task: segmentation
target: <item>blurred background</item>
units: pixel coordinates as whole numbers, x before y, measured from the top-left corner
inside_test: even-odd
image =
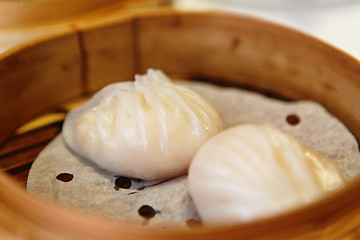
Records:
[[[21,43],[57,30],[66,24],[70,25],[73,21],[90,19],[95,16],[116,15],[124,14],[129,11],[134,11],[142,9],[172,7],[195,10],[221,10],[249,15],[279,23],[319,38],[357,58],[360,59],[360,0],[235,0],[100,0],[79,0],[75,1],[61,0],[0,0],[0,53]]]
[[[265,19],[291,27],[303,32],[314,36],[329,43],[330,44],[339,48],[360,60],[360,0],[221,0],[176,0],[172,2],[177,8],[192,9],[201,9],[205,10],[214,9],[240,13]]]

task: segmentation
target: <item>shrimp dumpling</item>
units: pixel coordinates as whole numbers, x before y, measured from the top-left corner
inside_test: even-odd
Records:
[[[299,144],[295,138],[286,133],[274,128],[260,125],[244,124],[226,130],[207,141],[199,150],[190,166],[188,180],[189,190],[199,214],[204,224],[211,225],[221,224],[228,225],[260,219],[288,211],[312,202],[320,198],[326,194],[344,185],[344,179],[332,161]]]
[[[115,174],[125,176],[147,180],[158,180],[172,178],[186,173],[191,160],[198,148],[208,139],[222,130],[222,122],[217,112],[208,101],[190,89],[177,85],[170,81],[162,71],[149,69],[146,75],[136,75],[134,81],[115,83],[107,86],[94,95],[89,101],[79,108],[69,112],[65,120],[63,128],[63,135],[66,143],[72,150],[103,168]]]

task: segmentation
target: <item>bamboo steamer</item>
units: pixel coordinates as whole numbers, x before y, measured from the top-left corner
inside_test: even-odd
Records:
[[[163,69],[168,75],[219,82],[225,84],[263,90],[292,99],[312,99],[322,104],[342,121],[360,141],[360,87],[360,63],[344,53],[313,38],[277,25],[243,16],[212,12],[180,12],[173,10],[160,10],[131,14],[115,18],[77,23],[75,27],[65,29],[7,52],[0,57],[0,135],[0,143],[4,142],[20,125],[43,112],[52,110],[61,103],[92,92],[112,82],[132,79],[135,73],[144,73],[148,67]],[[187,239],[295,239],[354,239],[360,236],[360,179],[356,180],[339,192],[309,206],[289,213],[255,222],[228,227],[206,228],[189,231],[182,231],[174,229],[139,229],[125,222],[109,222],[98,216],[83,215],[76,211],[46,201],[28,193],[5,174],[0,173],[0,237],[12,239]]]
[[[81,21],[92,21],[95,19],[107,19],[112,16],[117,16],[125,12],[136,11],[141,9],[158,8],[171,5],[171,0],[85,0],[70,1],[66,0],[18,0],[16,1],[0,1],[0,53],[7,49],[27,41],[47,35],[57,33],[61,28],[65,29],[70,27]]]
[[[127,8],[131,8],[165,4],[169,4],[167,0],[101,0],[103,1],[95,0],[79,0],[75,1],[61,0],[54,0],[50,1],[46,0],[18,0],[16,1],[4,1],[0,2],[0,28],[13,28],[36,27],[40,25],[52,25],[58,23],[70,22],[80,18],[86,18],[93,17],[97,15],[103,15],[103,16],[114,13],[114,11],[122,10]]]

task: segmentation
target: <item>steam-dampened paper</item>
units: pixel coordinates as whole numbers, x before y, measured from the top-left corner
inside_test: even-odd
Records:
[[[198,218],[188,193],[187,182],[187,177],[183,176],[160,183],[132,180],[130,189],[119,188],[115,186],[115,181],[118,177],[97,167],[93,164],[71,152],[64,144],[61,134],[45,148],[32,165],[28,179],[28,191],[36,193],[54,201],[79,208],[80,211],[97,213],[107,218],[131,221],[145,227],[151,226],[164,227],[176,226],[182,228],[188,228],[187,221]],[[360,157],[357,144],[355,139],[342,123],[331,115],[320,104],[310,101],[286,102],[265,97],[259,94],[233,88],[226,88],[204,83],[194,82],[181,82],[206,98],[213,104],[220,114],[225,128],[244,123],[253,123],[269,125],[283,130],[295,136],[302,144],[327,157],[334,160],[340,171],[347,181],[354,179],[360,172]],[[151,217],[142,216],[138,210],[143,206],[150,206],[153,211]],[[72,180],[68,182],[61,181],[56,178],[60,173],[68,173],[74,176]],[[286,120],[289,115],[297,116],[301,122],[292,125]]]

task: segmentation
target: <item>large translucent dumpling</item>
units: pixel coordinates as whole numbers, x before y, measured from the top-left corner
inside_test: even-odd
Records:
[[[191,90],[173,83],[160,71],[149,69],[146,75],[136,75],[134,81],[116,83],[109,85],[98,92],[83,106],[70,112],[66,118],[63,128],[63,133],[65,141],[72,150],[95,163],[100,167],[119,175],[148,180],[166,179],[185,174],[192,158],[199,147],[209,138],[222,130],[221,120],[217,112],[207,100]]]
[[[320,198],[329,192],[343,186],[344,180],[332,161],[299,144],[295,138],[284,132],[274,128],[258,125],[245,124],[223,131],[211,139],[200,148],[190,166],[188,179],[190,193],[203,222],[208,225],[219,224],[231,224],[249,221],[285,212],[312,202]]]

